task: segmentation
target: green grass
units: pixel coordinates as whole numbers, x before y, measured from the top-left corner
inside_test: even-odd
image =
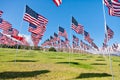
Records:
[[[109,65],[109,58],[108,56],[96,55],[82,53],[82,54],[69,53],[59,52],[48,52],[29,50],[17,50],[16,52],[16,49],[4,49],[0,48],[0,80],[112,80],[112,77]],[[114,56],[111,57],[112,61],[114,76],[114,80],[119,80],[120,78],[120,57]]]

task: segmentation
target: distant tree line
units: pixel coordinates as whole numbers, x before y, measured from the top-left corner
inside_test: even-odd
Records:
[[[42,47],[38,46],[37,47],[31,46],[19,45],[10,46],[5,44],[0,44],[0,48],[6,48],[19,49],[23,49],[30,50],[28,49],[38,50],[42,50]]]

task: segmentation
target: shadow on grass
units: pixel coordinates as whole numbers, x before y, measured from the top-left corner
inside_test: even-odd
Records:
[[[35,60],[16,60],[16,62],[38,62]],[[11,60],[13,61],[7,61],[10,62],[15,62],[15,60]]]
[[[112,60],[115,62],[120,62],[120,60]]]
[[[93,56],[86,56],[86,58],[93,58]]]
[[[63,59],[65,58],[59,57],[48,57],[51,59]]]
[[[80,59],[74,59],[77,60],[85,60],[85,61],[89,59],[82,58]]]
[[[109,77],[113,75],[106,73],[83,73],[81,74],[77,77],[75,79],[87,78],[100,77]]]
[[[80,63],[76,62],[58,62],[55,64],[67,64],[73,67],[81,68],[88,69],[93,69],[93,67],[91,65],[87,64]]]
[[[120,67],[120,64],[118,64],[119,65]]]
[[[36,75],[44,74],[50,72],[49,70],[42,70],[38,71],[34,71],[22,72],[4,72],[0,73],[0,79],[9,79],[20,78],[33,77],[38,76]]]
[[[108,65],[104,63],[92,63],[94,64],[90,64],[93,65]]]
[[[77,65],[81,65],[77,62],[57,62],[57,64],[70,64]]]
[[[35,56],[17,56],[20,57],[29,57],[33,58]]]
[[[98,56],[98,58],[103,58],[103,56]]]
[[[106,61],[103,59],[96,59],[96,61]]]

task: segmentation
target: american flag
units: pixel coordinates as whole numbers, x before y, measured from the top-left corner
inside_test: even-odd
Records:
[[[90,36],[88,32],[86,31],[84,31],[84,36],[87,41],[87,38],[90,38]]]
[[[61,45],[60,43],[61,47],[66,47],[66,45],[64,41],[65,40],[61,40]]]
[[[93,39],[91,38],[87,40],[89,41],[88,42],[91,44],[93,41]]]
[[[77,33],[79,34],[83,34],[84,30],[83,26],[80,24],[78,24],[78,23],[74,17],[72,17],[72,24],[71,28]]]
[[[33,24],[30,23],[29,26],[28,31],[36,34],[43,35],[46,30],[46,27],[45,29],[42,25],[42,27],[38,27]]]
[[[38,46],[38,44],[40,40],[41,39],[37,39],[33,38],[32,39],[34,46]]]
[[[8,38],[7,41],[9,44],[7,45],[12,46],[12,39],[10,38]]]
[[[2,44],[6,44],[7,46],[8,42],[7,39],[9,38],[5,35],[4,34],[1,38],[1,42]]]
[[[92,41],[91,45],[98,50],[99,50],[97,45],[93,42]]]
[[[107,47],[108,45],[105,43],[103,43],[103,47]]]
[[[7,30],[11,28],[13,26],[8,22],[6,21],[1,18],[0,19],[0,29],[5,30]]]
[[[42,35],[31,33],[31,37],[37,39],[42,39]]]
[[[64,38],[68,38],[67,33],[64,28],[60,27],[59,26],[59,31],[58,35],[61,36],[66,37]]]
[[[2,44],[2,39],[3,35],[0,31],[0,44]]]
[[[54,32],[54,37],[58,37],[58,34]]]
[[[46,41],[46,43],[48,46],[52,46],[52,44],[48,38]]]
[[[60,6],[60,5],[62,2],[62,0],[53,0],[53,2],[57,5],[55,6]]]
[[[2,15],[3,13],[4,12],[0,10],[0,18]]]
[[[49,42],[49,39],[45,40],[41,45],[43,47],[48,46]]]
[[[69,44],[69,42],[68,38],[65,38],[65,42],[64,40],[65,44]]]
[[[84,39],[90,43],[92,43],[93,39],[91,39],[89,33],[86,31],[84,31]]]
[[[19,32],[17,29],[13,28],[12,27],[13,33],[12,35],[16,36],[20,33]]]
[[[115,43],[117,44],[113,43],[112,48],[117,49],[119,47],[117,43]]]
[[[13,46],[17,44],[17,41],[12,40],[11,42],[11,46]]]
[[[3,33],[8,35],[12,35],[17,36],[19,32],[18,30],[14,28],[11,28],[7,30],[3,30]]]
[[[48,21],[47,19],[34,11],[29,7],[26,5],[26,9],[25,14],[23,19],[28,22],[33,24],[39,27],[43,26],[47,26],[46,25]]]
[[[83,49],[83,42],[84,41],[80,40],[80,45]]]
[[[23,39],[23,37],[19,36],[10,36],[20,41],[24,40]]]
[[[113,38],[114,32],[107,26],[109,25],[106,25],[107,31],[107,38],[108,40],[112,38]]]
[[[53,44],[54,47],[57,47],[58,45],[55,41]]]
[[[76,28],[78,27],[78,23],[74,17],[72,15],[72,24],[71,28],[76,32]]]
[[[117,0],[104,0],[105,5],[108,7],[109,13],[111,16],[116,16],[120,17],[120,2]]]
[[[55,41],[59,41],[60,39],[60,38],[57,33],[54,33],[54,39]]]
[[[72,45],[72,46],[74,49],[77,45],[73,40]]]
[[[84,29],[82,25],[78,24],[78,27],[76,29],[76,33],[81,34],[83,34],[84,30]]]
[[[50,38],[50,42],[54,42],[54,39],[51,35]]]
[[[0,37],[4,36],[3,35],[0,31]]]
[[[39,41],[42,39],[42,35],[31,33],[31,36],[34,46],[38,46]]]
[[[13,33],[13,28],[11,28],[7,30],[3,30],[3,33],[8,35],[12,35]]]
[[[107,39],[107,34],[105,32],[105,36],[104,43],[106,44],[108,40]]]
[[[77,42],[78,43],[79,42],[79,38],[77,38],[74,34],[73,36],[73,41]]]

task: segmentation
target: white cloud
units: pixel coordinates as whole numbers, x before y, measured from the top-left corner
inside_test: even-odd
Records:
[[[21,34],[18,35],[25,37],[26,41],[31,45],[29,46],[33,46],[33,43],[31,39],[31,35]]]

